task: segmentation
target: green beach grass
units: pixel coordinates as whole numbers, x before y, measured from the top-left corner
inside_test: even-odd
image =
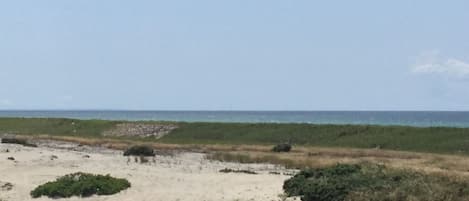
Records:
[[[330,125],[296,124],[256,123],[206,123],[200,122],[196,123],[178,122],[156,122],[147,121],[143,123],[173,124],[179,127],[160,139],[132,137],[111,137],[116,139],[120,139],[155,142],[173,144],[215,144],[238,145],[271,145],[290,141],[293,145],[330,147],[365,148],[375,148],[393,150],[468,155],[469,151],[469,128],[432,127],[386,126],[362,125]],[[64,119],[54,118],[0,118],[0,134],[40,135],[65,136],[73,136],[91,138],[110,138],[102,135],[104,132],[125,121],[87,120]]]

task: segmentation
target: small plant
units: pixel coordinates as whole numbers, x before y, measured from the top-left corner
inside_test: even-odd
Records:
[[[143,145],[137,145],[129,148],[125,151],[124,152],[124,156],[155,156],[155,154],[153,148],[149,146]]]
[[[291,151],[292,147],[291,144],[285,143],[281,144],[279,144],[274,146],[272,149],[273,152],[287,152]]]
[[[19,144],[24,146],[33,147],[37,147],[37,145],[27,142],[28,141],[24,139],[12,138],[2,138],[1,141],[1,143],[12,144]]]
[[[108,175],[96,175],[78,172],[73,174],[66,175],[57,179],[57,180],[53,182],[49,182],[39,186],[32,191],[31,192],[31,197],[36,198],[43,196],[47,196],[51,198],[66,198],[74,196],[87,197],[95,194],[100,195],[111,195],[117,193],[130,187],[131,185],[126,179],[122,179],[114,178]]]

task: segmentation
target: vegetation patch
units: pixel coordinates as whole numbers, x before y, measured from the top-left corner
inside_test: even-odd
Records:
[[[35,135],[40,134],[54,136],[74,136],[100,139],[104,137],[107,139],[112,138],[123,140],[181,144],[210,144],[251,145],[274,145],[280,142],[288,142],[300,146],[338,147],[357,148],[376,148],[392,150],[426,152],[433,153],[456,154],[469,155],[469,147],[466,142],[469,141],[469,128],[431,127],[391,126],[365,125],[326,125],[310,124],[280,123],[222,123],[196,122],[192,123],[180,122],[140,121],[135,122],[96,120],[84,120],[53,118],[0,118],[0,133],[6,133],[26,135]],[[168,133],[159,139],[153,137],[131,136],[105,136],[106,132],[114,130],[119,126],[127,123],[168,125],[175,126],[174,130],[168,129]]]
[[[114,178],[108,175],[96,175],[78,172],[78,173],[69,174],[59,178],[55,181],[44,184],[39,186],[32,191],[31,192],[31,197],[36,198],[43,196],[47,196],[51,198],[66,198],[74,196],[87,197],[93,195],[110,195],[115,194],[130,187],[131,185],[126,179],[122,179]]]
[[[292,145],[287,143],[282,143],[284,144],[279,144],[274,146],[272,149],[273,152],[290,152],[292,148]]]
[[[237,170],[227,168],[219,170],[219,172],[224,173],[238,173],[253,174],[257,174],[256,172],[248,170]]]
[[[124,156],[155,156],[155,154],[154,150],[151,146],[141,145],[135,145],[137,146],[132,146],[126,150],[124,152]]]
[[[271,155],[255,156],[248,155],[250,154],[235,153],[215,152],[217,153],[210,154],[206,156],[206,159],[210,160],[214,160],[224,162],[248,163],[267,163],[271,164],[284,166],[286,168],[290,168],[294,169],[303,168],[307,167],[308,164],[302,163],[302,161],[296,161],[289,159],[282,158],[275,156]]]
[[[469,183],[465,181],[459,181],[448,177],[437,175],[428,175],[411,171],[391,169],[380,165],[367,164],[355,165],[343,165],[339,164],[333,167],[303,170],[284,183],[283,188],[285,192],[288,196],[301,196],[302,201],[367,201],[374,200],[397,201],[403,200],[422,201],[433,201],[442,200],[461,201],[466,200],[469,195]]]
[[[466,142],[469,140],[469,128],[429,127],[393,126],[363,125],[332,125],[281,123],[205,123],[201,122],[193,123],[182,123],[180,122],[177,129],[160,139],[160,142],[172,143],[199,144],[211,144],[274,145],[280,142],[290,142],[295,145],[302,146],[337,147],[358,148],[377,148],[391,150],[411,151],[452,154],[464,154],[469,155],[469,147]]]
[[[25,139],[11,138],[2,138],[1,141],[1,143],[14,144],[19,144],[24,146],[33,147],[37,147],[37,145],[30,143],[26,140]]]

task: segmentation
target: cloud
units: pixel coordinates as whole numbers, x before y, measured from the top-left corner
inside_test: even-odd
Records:
[[[419,74],[434,74],[447,76],[452,77],[460,78],[464,79],[465,78],[469,78],[469,63],[458,59],[452,58],[442,58],[437,50],[425,52],[418,57],[416,63],[411,66],[411,72]]]

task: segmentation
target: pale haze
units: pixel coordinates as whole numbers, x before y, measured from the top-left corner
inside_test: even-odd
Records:
[[[469,1],[411,1],[407,0],[385,1],[282,1],[262,0],[224,1],[161,1],[73,0],[25,1],[0,1],[0,110],[25,109],[107,109],[130,110],[453,110],[458,111],[469,110]]]

